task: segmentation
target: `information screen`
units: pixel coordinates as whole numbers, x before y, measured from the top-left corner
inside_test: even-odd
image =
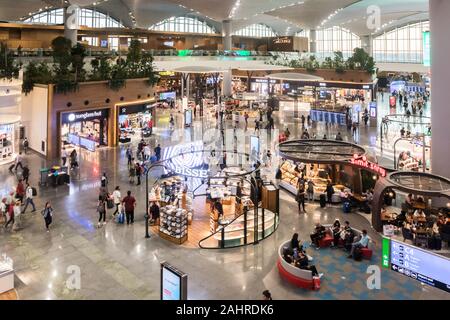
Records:
[[[438,288],[445,291],[450,292],[450,260],[432,253],[428,252],[417,247],[400,242],[395,240],[391,240],[391,252],[390,256],[391,268],[392,270],[431,286]]]
[[[165,268],[162,268],[162,282],[163,286],[162,291],[162,300],[181,300],[181,277],[167,268],[163,267]]]
[[[191,126],[192,124],[192,110],[188,109],[190,110],[185,110],[185,126]]]
[[[260,141],[258,136],[251,136],[250,139],[250,152],[251,158],[252,160],[256,160],[259,159],[260,149]]]
[[[160,93],[160,100],[175,100],[176,98],[176,92],[163,92],[165,93]]]

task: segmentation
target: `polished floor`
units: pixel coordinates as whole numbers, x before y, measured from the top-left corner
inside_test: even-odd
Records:
[[[82,151],[79,174],[74,174],[70,186],[38,189],[37,207],[41,209],[46,201],[51,201],[54,208],[54,222],[49,233],[45,232],[44,221],[39,211],[32,213],[28,210],[23,217],[23,229],[18,232],[0,229],[0,252],[5,253],[13,259],[16,273],[15,283],[20,299],[160,299],[160,262],[167,261],[188,274],[188,299],[260,299],[262,290],[269,289],[275,299],[449,299],[450,295],[388,270],[382,270],[381,290],[368,290],[366,283],[368,277],[367,268],[371,264],[380,265],[380,236],[371,231],[369,221],[358,213],[344,215],[339,207],[320,208],[315,204],[307,204],[307,214],[298,214],[293,196],[281,191],[281,222],[277,231],[271,236],[258,244],[236,249],[220,250],[205,250],[174,245],[160,238],[153,231],[150,239],[144,239],[145,186],[129,186],[126,166],[124,146],[114,149],[106,148],[93,153]],[[320,291],[305,291],[292,286],[279,277],[276,267],[277,251],[280,244],[289,239],[297,231],[303,240],[308,240],[310,232],[315,222],[331,223],[336,219],[349,220],[356,229],[368,229],[374,243],[375,255],[372,261],[356,262],[346,258],[346,254],[338,249],[308,250],[320,272],[325,273]],[[102,172],[106,172],[110,179],[110,186],[120,185],[123,194],[128,188],[137,196],[136,224],[129,226],[115,224],[108,215],[108,224],[97,230],[96,200]],[[173,144],[167,125],[167,114],[162,114],[158,120],[158,127],[151,143],[161,143],[164,147]],[[50,164],[36,155],[30,154],[25,157],[31,169],[31,185],[37,185],[39,168]],[[0,194],[5,195],[16,183],[16,177],[8,172],[6,165],[0,168]],[[66,282],[71,277],[70,266],[77,266],[81,272],[80,289],[68,289]],[[360,133],[359,143],[367,146],[376,134],[377,128],[363,128]],[[290,127],[294,137],[299,135],[298,125],[281,118],[284,124]],[[320,133],[327,128],[312,128]],[[181,123],[180,114],[176,122]]]

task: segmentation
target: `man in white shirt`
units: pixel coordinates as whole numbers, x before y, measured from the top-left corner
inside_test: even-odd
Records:
[[[25,212],[29,204],[31,204],[33,208],[32,212],[35,212],[36,210],[36,208],[33,199],[33,188],[28,184],[27,183],[26,191],[26,195],[25,206],[22,212],[22,213],[26,213]]]
[[[5,222],[6,220],[6,198],[3,198],[1,202],[0,203],[0,216],[4,217]]]
[[[368,247],[369,242],[369,238],[366,230],[362,230],[362,232],[361,239],[358,241],[352,244],[352,247],[349,255],[348,258],[352,258],[353,256],[354,250],[357,248],[364,248]]]
[[[61,153],[62,162],[62,166],[65,166],[66,165],[67,157],[68,155],[66,150],[65,147],[63,147]]]
[[[17,173],[17,169],[19,165],[23,170],[22,159],[23,161],[22,157],[22,153],[20,151],[19,153],[16,157],[15,162],[15,166],[12,166],[11,165],[10,170],[12,173],[12,168],[14,167],[14,169]]]
[[[144,149],[144,161],[146,161],[150,158],[151,154],[151,150],[149,146],[150,145],[145,145],[143,151]]]
[[[112,197],[113,195],[113,200],[116,207],[116,210],[114,211],[113,216],[115,216],[119,211],[119,207],[121,203],[121,197],[120,188],[118,185],[113,192]]]

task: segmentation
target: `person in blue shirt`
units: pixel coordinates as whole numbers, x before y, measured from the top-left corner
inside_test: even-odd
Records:
[[[362,234],[360,240],[352,244],[352,247],[349,255],[348,258],[352,258],[355,250],[357,248],[363,248],[367,247],[369,242],[369,238],[367,234],[367,230],[362,230]]]

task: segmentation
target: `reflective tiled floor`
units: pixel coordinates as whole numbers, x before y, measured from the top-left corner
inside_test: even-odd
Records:
[[[256,245],[222,251],[180,247],[161,239],[154,233],[150,239],[144,239],[145,186],[129,186],[124,147],[113,149],[105,148],[93,154],[83,150],[79,176],[75,174],[70,187],[46,188],[38,189],[37,208],[42,208],[45,201],[51,201],[55,210],[53,224],[49,233],[45,232],[43,219],[39,212],[25,214],[23,218],[23,229],[17,232],[0,230],[0,250],[13,258],[16,272],[16,288],[21,299],[160,299],[160,262],[167,261],[189,274],[189,299],[260,299],[262,290],[270,289],[275,299],[428,299],[433,298],[448,299],[450,295],[426,286],[391,271],[382,271],[381,290],[369,290],[366,285],[367,276],[366,271],[369,264],[380,265],[380,237],[370,230],[370,235],[375,240],[376,252],[372,261],[355,262],[346,258],[346,254],[339,250],[325,249],[319,251],[308,249],[319,271],[325,273],[321,290],[317,292],[301,290],[288,284],[279,277],[276,267],[277,251],[280,244],[290,238],[294,232],[299,232],[302,239],[307,240],[315,221],[331,224],[337,216],[341,221],[349,220],[356,229],[371,229],[368,220],[359,214],[344,215],[339,207],[318,208],[317,204],[307,204],[307,214],[298,215],[292,196],[282,191],[281,196],[281,222],[279,228],[272,236]],[[120,185],[123,192],[129,189],[136,195],[138,203],[135,225],[129,226],[116,224],[110,220],[105,227],[97,229],[96,202],[100,176],[105,171],[110,178],[110,186]],[[161,143],[164,147],[172,143],[162,115],[151,143]],[[37,185],[39,168],[49,164],[37,156],[31,154],[25,157],[32,171],[31,184]],[[8,192],[16,183],[14,176],[8,173],[6,165],[0,168],[1,194]],[[80,290],[69,290],[65,282],[71,279],[71,266],[79,267],[81,272]],[[366,146],[376,134],[376,128],[362,128],[359,142]],[[284,121],[289,125],[294,136],[299,134],[298,125]]]

